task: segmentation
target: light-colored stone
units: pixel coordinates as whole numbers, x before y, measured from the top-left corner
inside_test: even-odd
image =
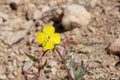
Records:
[[[51,70],[52,74],[55,75],[57,71],[57,69],[53,67]]]
[[[45,12],[49,10],[50,9],[49,6],[45,5],[41,5],[37,7],[43,12]]]
[[[69,5],[65,8],[64,13],[64,15],[62,19],[62,24],[65,29],[68,30],[72,29],[76,27],[80,27],[83,26],[83,27],[88,25],[90,21],[91,17],[91,14],[82,6],[75,4],[71,4],[73,5]]]
[[[1,34],[0,38],[10,45],[15,41],[24,35],[25,35],[26,32],[32,24],[34,22],[32,21],[26,21],[20,18],[16,18],[18,19],[12,19],[7,21],[6,24],[9,26],[1,26],[0,31],[3,31],[1,32],[0,33]]]
[[[2,24],[3,23],[3,19],[1,17],[0,19],[0,24]]]
[[[29,19],[33,19],[34,11],[36,10],[36,6],[33,4],[29,4],[28,7],[28,9],[26,13],[26,17]]]
[[[91,0],[90,4],[91,7],[94,7],[98,4],[96,3],[100,3],[100,1],[96,0]],[[89,1],[90,1],[90,0],[89,0]]]
[[[29,62],[25,62],[23,65],[23,71],[25,71],[29,69],[32,65],[34,63]]]
[[[0,18],[5,19],[3,20],[8,20],[9,19],[9,15],[3,12],[0,12]]]
[[[57,62],[53,60],[49,60],[49,65],[52,67],[56,67],[57,66]]]
[[[118,38],[113,42],[112,42],[108,48],[108,53],[113,54],[120,54],[120,37]]]
[[[77,3],[81,5],[88,6],[92,7],[92,8],[96,6],[96,5],[100,3],[100,1],[98,0],[77,0]]]
[[[6,22],[7,24],[10,28],[14,28],[14,30],[18,29],[19,27],[17,26],[20,26],[24,21],[20,18],[13,18],[15,19],[10,19]]]
[[[34,18],[35,20],[41,17],[42,17],[42,12],[41,14],[40,10],[36,9],[33,16],[33,20]]]
[[[57,0],[49,0],[49,5],[52,6],[56,6],[57,4]]]
[[[0,74],[0,80],[6,80],[7,78],[8,77],[4,74]]]
[[[5,66],[1,65],[0,66],[0,74],[3,73],[5,73],[6,69],[5,71]]]
[[[26,13],[27,15],[26,14],[27,19],[30,19],[28,20],[33,19],[37,19],[41,17],[42,16],[42,12],[40,12],[40,10],[36,8],[37,7],[33,4],[29,4],[28,7],[28,9]]]
[[[10,79],[15,79],[15,76],[11,73],[6,76]]]

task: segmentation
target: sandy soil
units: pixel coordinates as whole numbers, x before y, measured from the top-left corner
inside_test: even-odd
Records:
[[[115,65],[118,61],[119,63],[119,56],[107,53],[107,48],[114,40],[120,36],[120,1],[118,0],[0,0],[0,80],[25,80],[25,79],[22,73],[22,68],[24,64],[24,62],[30,61],[30,59],[24,54],[26,53],[37,56],[39,56],[43,51],[42,47],[37,43],[35,39],[36,39],[37,32],[39,32],[43,26],[47,24],[51,25],[55,24],[55,27],[60,27],[59,32],[61,32],[62,38],[66,38],[64,37],[72,34],[76,37],[75,38],[69,42],[68,49],[67,49],[70,55],[71,54],[76,64],[76,65],[80,64],[83,59],[84,63],[84,64],[88,66],[86,70],[85,77],[84,75],[83,80],[120,80],[120,67]],[[64,9],[68,4],[79,4],[83,6],[91,13],[92,17],[90,23],[86,26],[88,27],[78,29],[76,28],[72,30],[64,31],[64,27],[61,27],[61,22],[59,18],[52,14],[57,12],[61,13],[56,16],[60,16]],[[44,60],[48,59],[47,60],[48,62],[46,66],[41,72],[41,80],[67,80],[66,78],[67,74],[64,69],[60,61],[59,56],[56,54],[50,52],[50,53],[45,56]],[[43,15],[47,15],[48,16],[38,21],[37,25],[30,32],[30,34],[26,35],[22,40],[14,44],[15,41],[21,37],[24,36],[25,33],[37,19],[43,17]],[[58,8],[53,11],[49,11],[53,8],[56,8],[57,7]],[[63,47],[59,46],[62,52]],[[36,71],[36,68],[32,70]],[[74,32],[78,31],[78,33]]]

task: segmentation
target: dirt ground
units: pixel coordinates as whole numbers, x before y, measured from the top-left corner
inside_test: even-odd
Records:
[[[72,60],[73,58],[76,64],[76,65],[81,63],[81,61],[84,61],[84,64],[88,66],[87,67],[86,72],[83,78],[83,80],[120,80],[120,66],[116,66],[116,65],[119,61],[119,56],[114,55],[112,54],[108,54],[107,51],[108,46],[117,38],[120,36],[120,0],[0,0],[0,80],[25,80],[25,79],[22,73],[22,68],[25,62],[30,62],[31,60],[24,54],[27,53],[35,56],[39,56],[43,51],[43,48],[37,43],[35,39],[36,39],[37,32],[41,31],[41,28],[45,25],[52,25],[54,24],[55,26],[61,34],[63,39],[67,36],[71,35],[75,36],[73,40],[70,41],[67,49],[70,55],[71,53],[72,57]],[[57,17],[62,14],[65,7],[71,4],[78,4],[84,6],[92,16],[91,20],[87,27],[83,29],[81,27],[80,29],[76,28],[72,30],[69,30],[65,31],[63,27],[61,25],[61,19]],[[46,55],[44,59],[48,61],[46,66],[41,72],[41,80],[67,80],[66,78],[67,74],[64,69],[57,54],[50,52],[50,53]],[[36,26],[32,29],[30,28],[32,24],[34,24],[37,19],[38,21]],[[18,42],[15,42],[19,39],[24,36],[24,39],[23,39]],[[30,33],[26,35],[25,35],[28,30]],[[62,52],[63,47],[59,46]],[[39,21],[38,18],[42,18]],[[36,68],[32,70],[36,71]],[[45,17],[43,16],[48,15]]]

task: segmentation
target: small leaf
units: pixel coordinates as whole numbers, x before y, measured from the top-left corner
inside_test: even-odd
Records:
[[[85,74],[85,67],[83,63],[83,61],[81,61],[81,66],[80,64],[75,75],[75,80],[81,80],[81,79]]]
[[[65,61],[70,59],[70,58],[73,56],[68,54],[64,56],[66,57],[65,58],[64,57]]]
[[[74,73],[73,66],[74,62],[72,61],[71,60],[68,66],[68,70],[69,69],[72,77],[75,78]]]
[[[42,69],[46,66],[47,62],[47,59],[43,65],[42,64],[40,68]]]
[[[27,54],[26,54],[29,58],[30,59],[35,62],[39,61],[37,60],[39,59],[34,57],[34,56]]]

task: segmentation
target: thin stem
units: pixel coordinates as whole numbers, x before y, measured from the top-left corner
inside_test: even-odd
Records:
[[[48,50],[44,51],[43,53],[39,58],[39,63],[38,76],[38,80],[40,80],[40,76],[41,66],[40,68],[42,60],[42,59],[47,52]]]
[[[49,51],[47,50],[43,52],[43,53],[39,58],[39,62],[41,62],[43,57],[44,57],[44,55]]]
[[[73,38],[70,36],[69,35],[63,44],[64,49],[63,53],[64,52],[63,56],[65,56],[66,51],[67,53],[67,48],[68,42]]]
[[[40,80],[40,73],[41,69],[39,67],[38,72],[38,80]]]
[[[31,69],[35,64],[37,62],[35,62],[24,72],[24,75],[26,78]],[[47,52],[49,50],[45,50],[47,51],[44,51],[42,55],[39,57],[39,68],[41,64],[40,64],[42,60],[42,59]],[[40,67],[38,70],[38,80],[40,80]],[[31,80],[31,79],[30,78],[30,80]]]
[[[27,77],[27,75],[30,71],[31,69],[35,64],[35,62],[24,72],[24,76]]]
[[[55,49],[63,62],[63,64],[65,68],[66,72],[67,72],[70,79],[70,80],[74,80],[71,75],[69,70],[66,64],[66,62],[60,52],[56,47]]]

